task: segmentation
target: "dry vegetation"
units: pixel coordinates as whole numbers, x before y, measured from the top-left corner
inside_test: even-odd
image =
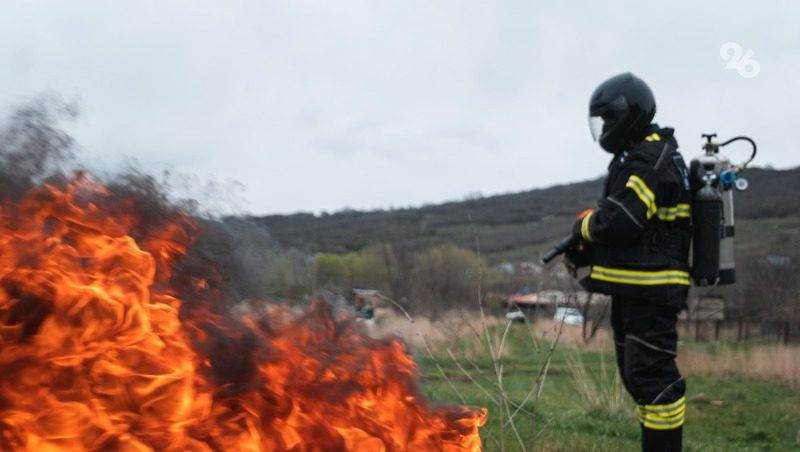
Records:
[[[481,327],[481,320],[480,315],[477,311],[451,310],[441,314],[436,320],[421,316],[410,318],[392,308],[377,308],[376,313],[376,320],[374,325],[370,327],[371,333],[377,336],[390,335],[395,335],[402,338],[413,347],[423,349],[423,340],[431,347],[440,349],[453,347],[457,345],[471,349],[478,353],[483,353],[482,338],[475,334]],[[502,319],[492,316],[486,316],[487,327],[494,327],[504,323]]]
[[[487,450],[633,450],[639,441],[633,401],[624,389],[616,368],[611,331],[603,326],[587,344],[580,326],[564,325],[551,319],[537,319],[534,324],[508,323],[505,318],[472,311],[449,311],[441,313],[435,321],[422,316],[411,318],[389,306],[377,309],[375,322],[370,327],[374,335],[394,334],[406,339],[421,367],[425,391],[433,400],[457,400],[464,404],[489,408],[489,422],[481,431]],[[782,450],[789,444],[795,445],[796,417],[795,391],[800,388],[800,347],[762,344],[696,343],[686,334],[679,348],[679,367],[691,380],[691,421],[687,435],[688,450]],[[742,421],[746,417],[749,430],[738,436],[733,426]]]
[[[563,346],[574,347],[579,347],[585,350],[592,351],[612,351],[613,338],[609,330],[600,328],[592,339],[588,342],[584,341],[582,327],[576,326],[564,325],[561,331],[561,335],[559,343]],[[548,340],[555,335],[559,327],[559,322],[549,319],[542,319],[535,322],[534,327],[534,332],[537,338],[541,339]]]
[[[718,343],[703,347],[698,344],[688,343],[680,348],[678,363],[682,373],[689,375],[700,375],[718,378],[734,376],[774,380],[792,389],[800,389],[800,346],[771,344],[740,347]],[[459,356],[471,360],[477,360],[486,353],[484,339],[477,333],[481,328],[481,319],[479,313],[471,311],[447,311],[434,321],[424,317],[416,317],[412,321],[392,308],[381,308],[377,310],[376,324],[370,327],[372,333],[379,336],[388,334],[402,337],[414,350],[425,351],[424,341],[428,347],[439,350],[457,349]],[[613,360],[613,340],[611,331],[602,327],[588,344],[583,339],[581,327],[564,325],[550,319],[542,319],[535,322],[529,330],[536,340],[551,342],[560,334],[559,345],[568,350],[569,369],[576,381],[576,388],[593,406],[596,399],[616,398],[615,394],[601,394],[610,387],[616,387],[615,375],[616,369]],[[580,351],[601,352],[609,362],[602,361],[600,369],[591,369],[602,381],[598,382],[586,380],[586,366],[580,359]],[[492,333],[495,344],[500,342],[506,320],[488,315],[485,320]],[[507,347],[503,349],[504,358],[515,352],[514,348]]]
[[[611,414],[626,413],[626,409],[632,404],[627,395],[616,367],[613,355],[601,353],[599,366],[585,363],[581,353],[575,351],[566,355],[566,363],[573,381],[574,389],[584,403],[586,408],[593,411],[604,411]],[[628,409],[627,414],[633,414]]]
[[[760,379],[769,379],[777,381],[792,389],[800,389],[800,347],[796,346],[770,345],[759,345],[746,348],[735,348],[722,345],[716,350],[704,350],[691,347],[684,347],[679,353],[678,361],[679,367],[683,373],[688,374],[703,375],[718,378],[724,378],[737,375]]]
[[[421,315],[411,319],[391,308],[377,308],[376,313],[376,322],[370,327],[370,333],[376,336],[393,335],[401,337],[415,350],[424,351],[425,345],[438,350],[457,349],[460,356],[471,360],[475,360],[486,354],[485,338],[481,336],[482,322],[480,312],[464,310],[451,310],[441,314],[435,321]],[[609,331],[601,328],[589,343],[584,341],[581,326],[564,325],[551,319],[540,319],[530,324],[528,330],[532,340],[548,343],[553,342],[558,335],[558,341],[561,346],[576,347],[589,351],[612,351],[613,340]],[[499,344],[507,323],[506,319],[491,315],[485,317],[485,325],[489,329],[493,342]],[[502,357],[506,357],[517,351],[511,347],[504,347]]]

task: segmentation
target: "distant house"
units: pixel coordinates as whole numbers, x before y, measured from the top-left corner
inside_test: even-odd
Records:
[[[518,293],[507,296],[505,300],[503,300],[503,305],[507,307],[517,306],[521,308],[526,307],[535,307],[541,304],[538,297],[538,293]]]

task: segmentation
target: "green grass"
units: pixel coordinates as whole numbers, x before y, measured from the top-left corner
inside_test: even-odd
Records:
[[[800,394],[775,382],[737,377],[721,379],[688,375],[687,418],[684,433],[684,451],[777,451],[800,450]],[[613,354],[559,346],[553,355],[540,400],[530,400],[523,407],[533,415],[519,413],[515,418],[515,426],[528,450],[567,451],[604,451],[639,450],[639,427],[634,415],[634,404],[625,393],[622,408],[615,410],[602,406],[593,407],[577,393],[568,361],[582,363],[598,388],[613,383]],[[481,432],[485,450],[522,450],[509,427],[504,429],[501,448],[500,441],[501,431],[499,409],[480,388],[471,382],[445,353],[433,360],[422,356],[416,357],[424,374],[423,389],[430,400],[456,402],[462,397],[468,404],[489,408],[489,420]],[[539,343],[537,352],[523,325],[514,325],[508,340],[509,354],[502,360],[504,371],[503,382],[509,401],[520,403],[532,386],[549,344]],[[468,368],[474,379],[497,399],[499,395],[489,356],[472,356],[471,361],[486,372],[480,374],[463,356],[463,352],[454,350],[462,365]],[[457,395],[439,372],[433,361],[443,369],[447,377],[457,390]],[[605,375],[601,375],[601,359],[606,367]]]

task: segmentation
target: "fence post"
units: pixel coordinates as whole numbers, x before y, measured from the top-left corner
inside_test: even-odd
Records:
[[[789,331],[789,329],[790,325],[788,320],[784,320],[784,328],[783,341],[784,345],[788,345],[790,336]]]
[[[695,321],[695,341],[698,342],[700,341],[700,321],[699,319]]]
[[[715,322],[715,341],[719,341],[720,328],[721,324],[721,320],[717,319]]]
[[[741,341],[742,337],[742,327],[743,327],[741,318],[740,320],[739,318],[738,322],[737,335],[737,343]]]

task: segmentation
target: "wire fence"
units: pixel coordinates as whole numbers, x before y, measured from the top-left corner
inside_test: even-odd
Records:
[[[681,337],[692,338],[697,342],[704,342],[719,341],[733,343],[780,343],[787,344],[800,342],[800,329],[788,320],[766,321],[749,321],[744,319],[732,320],[693,320],[683,319],[678,321],[678,329]]]

